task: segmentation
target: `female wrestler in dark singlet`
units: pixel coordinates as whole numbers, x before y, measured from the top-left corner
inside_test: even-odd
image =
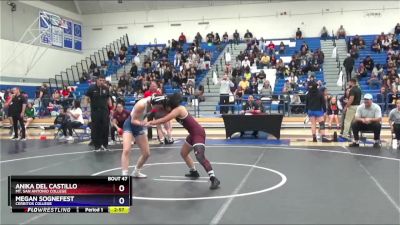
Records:
[[[156,120],[150,121],[147,125],[156,125],[164,123],[171,120],[175,118],[177,122],[181,124],[189,133],[186,139],[186,141],[183,145],[181,151],[181,155],[184,160],[191,171],[185,175],[186,177],[197,178],[200,176],[196,169],[193,161],[189,154],[193,148],[197,161],[204,167],[210,178],[211,184],[210,189],[218,189],[220,182],[215,176],[214,172],[210,163],[205,156],[205,142],[206,136],[204,128],[189,114],[185,107],[180,106],[181,99],[181,95],[177,93],[167,97],[163,103],[160,102],[168,113],[168,114],[161,118]]]

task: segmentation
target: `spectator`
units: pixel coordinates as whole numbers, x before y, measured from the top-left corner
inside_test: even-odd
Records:
[[[196,89],[195,95],[194,93],[196,100],[197,98],[199,102],[204,102],[205,100],[204,91],[204,87],[203,85],[199,85],[197,91]]]
[[[83,113],[80,105],[80,101],[76,100],[75,100],[71,109],[66,112],[66,115],[70,117],[63,123],[61,125],[60,129],[64,130],[63,131],[63,136],[59,139],[63,139],[66,137],[67,142],[68,141],[74,141],[72,129],[81,127],[84,123],[83,117]],[[68,134],[67,132],[68,129]]]
[[[395,85],[393,88],[392,86],[392,89],[391,93],[387,95],[388,101],[388,107],[390,110],[394,108],[397,100],[400,99],[400,92],[399,94],[398,89]]]
[[[374,62],[373,60],[370,56],[369,54],[363,61],[363,65],[366,67],[364,68],[370,72],[373,70],[374,66]]]
[[[291,86],[289,86],[291,91],[297,92],[298,86],[298,77],[293,74],[295,73],[291,73],[289,77],[288,76],[287,81],[289,81],[289,85]]]
[[[279,54],[282,54],[280,55],[284,54],[285,50],[285,46],[283,42],[281,40],[279,47]]]
[[[328,36],[328,32],[325,26],[324,25],[321,31],[321,39],[325,40],[326,41],[329,35]]]
[[[221,41],[220,37],[218,33],[216,33],[215,36],[213,43],[216,45],[219,45]]]
[[[301,99],[299,95],[297,94],[293,94],[295,95],[291,96],[290,103],[290,111],[294,114],[303,114],[304,112],[304,107],[303,107]]]
[[[265,45],[266,47],[265,42],[265,41],[262,36],[259,41],[258,47],[259,46],[260,53],[264,53],[265,51]]]
[[[129,81],[127,77],[123,74],[124,75],[121,75],[119,80],[118,83],[118,88],[121,88],[124,92],[126,91],[129,84]]]
[[[251,94],[248,98],[248,102],[247,100],[246,103],[242,105],[242,109],[241,114],[252,115],[256,115],[265,112],[265,110],[263,105],[260,100],[255,101],[253,96]],[[253,131],[253,133],[252,135],[256,138],[258,138],[258,131]],[[241,131],[240,137],[242,137],[245,133],[244,131]]]
[[[50,96],[49,89],[47,85],[48,84],[43,83],[40,89],[39,96],[39,101],[41,102],[40,113],[41,116],[46,115],[50,114],[49,113],[48,107],[50,102]]]
[[[200,33],[198,31],[195,37],[195,41],[197,46],[199,46],[202,41],[203,38],[202,37]]]
[[[91,72],[93,72],[93,71],[97,66],[92,60],[91,63],[89,67]]]
[[[244,37],[246,41],[248,41],[253,38],[253,34],[250,32],[249,31],[247,28],[245,35],[244,36]]]
[[[400,35],[400,23],[397,23],[394,29],[394,33],[397,35]]]
[[[370,89],[375,89],[373,88],[379,89],[381,84],[380,80],[379,79],[376,74],[373,74],[372,72],[370,79],[367,81],[369,85]]]
[[[397,37],[396,37],[394,38],[393,38],[392,42],[391,46],[392,44],[392,49],[395,50],[400,50],[399,45],[399,41]]]
[[[343,25],[341,25],[337,32],[337,38],[340,39],[345,39],[346,37],[346,32],[344,28],[343,29]]]
[[[329,129],[333,128],[332,127],[332,123],[335,122],[336,122],[336,129],[340,129],[340,125],[338,116],[339,114],[339,108],[336,97],[331,97],[329,100],[328,106],[327,109],[327,114],[329,118]]]
[[[392,109],[389,114],[389,124],[391,128],[392,133],[394,133],[397,141],[397,150],[399,150],[400,148],[400,99],[396,101],[396,108]]]
[[[361,37],[359,37],[359,41],[358,46],[360,49],[364,49],[365,48],[365,44],[366,44],[364,39]]]
[[[357,59],[359,56],[359,51],[355,45],[353,45],[349,52],[352,58]]]
[[[375,39],[371,47],[371,50],[378,53],[381,51],[381,46],[377,39]]]
[[[209,33],[208,33],[206,37],[207,39],[207,43],[213,43],[215,37],[213,33],[213,32]]]
[[[318,87],[316,83],[315,82],[311,84],[311,87],[307,94],[306,99],[306,104],[305,109],[310,120],[311,124],[311,128],[312,132],[313,142],[317,142],[316,129],[316,124],[319,123],[320,133],[322,141],[322,142],[326,142],[330,141],[325,137],[325,129],[324,114],[326,111],[326,102],[324,97],[320,91],[319,92]]]
[[[129,72],[130,76],[133,78],[137,76],[138,74],[138,68],[136,64],[134,63],[132,63],[132,66]]]
[[[301,32],[300,28],[297,28],[296,35],[296,39],[303,39],[302,34],[302,30]]]
[[[132,48],[131,51],[132,49],[132,55],[135,56],[139,53],[139,49],[136,43],[135,43]]]
[[[361,78],[367,76],[367,71],[363,63],[360,63],[360,64],[357,70],[356,76],[358,80],[361,80]]]
[[[388,51],[390,47],[391,41],[389,41],[388,36],[385,36],[384,40],[382,40],[381,45],[383,49],[383,50]]]
[[[263,97],[269,97],[272,95],[273,89],[272,91],[272,86],[270,84],[269,80],[265,80],[261,89],[259,92],[259,94]]]
[[[114,52],[110,49],[107,53],[108,60],[112,62],[114,62],[114,58],[115,56]]]
[[[220,89],[220,103],[219,101],[220,107],[220,112],[221,114],[225,114],[228,113],[228,109],[229,110],[227,105],[229,104],[229,96],[231,92],[230,88],[234,87],[234,85],[232,81],[230,81],[227,74],[226,73],[220,81],[219,79]]]
[[[359,38],[358,34],[357,34],[352,38],[351,45],[354,46],[358,47],[359,43],[360,36]]]
[[[387,107],[387,99],[388,93],[387,89],[383,86],[380,88],[380,92],[379,92],[376,97],[377,99],[376,103],[379,104],[383,112],[385,112]]]
[[[267,67],[268,69],[270,65],[270,56],[264,53],[261,58],[260,63],[261,68]]]
[[[267,54],[269,54],[270,55],[275,53],[275,45],[271,40],[267,47]]]
[[[381,125],[382,117],[381,108],[376,104],[372,100],[373,98],[371,94],[365,94],[363,100],[364,98],[364,103],[358,106],[356,112],[354,121],[352,124],[352,129],[354,138],[353,143],[350,144],[349,147],[359,147],[359,131],[373,131],[374,135],[374,148],[380,148],[380,139]]]
[[[227,43],[229,40],[227,32],[226,31],[223,35],[223,39],[224,43]]]
[[[249,81],[244,77],[241,78],[243,79],[239,82],[238,86],[240,86],[242,90],[243,90],[245,94],[248,94],[249,93],[250,85]]]
[[[178,39],[179,43],[182,45],[186,43],[186,36],[182,33],[184,32],[182,32]]]
[[[119,55],[118,60],[119,65],[124,65],[126,62],[126,56],[124,52],[120,51]]]
[[[238,32],[237,31],[236,29],[233,35],[234,44],[238,45],[240,41],[240,36]]]
[[[32,103],[28,102],[25,111],[25,119],[26,121],[25,128],[27,132],[27,129],[31,123],[35,118],[36,113]]]
[[[346,135],[350,133],[351,124],[353,120],[357,110],[357,108],[360,104],[361,100],[361,91],[358,85],[357,84],[357,80],[353,78],[349,80],[349,87],[350,91],[349,92],[349,97],[345,106],[343,110],[345,114],[345,118],[343,131],[342,135]]]
[[[111,140],[109,143],[109,145],[114,145],[116,140],[115,137],[115,136],[116,131],[118,135],[122,136],[123,130],[123,125],[126,119],[129,117],[130,113],[128,110],[124,109],[124,105],[122,103],[118,103],[116,107],[116,109],[112,116],[111,127]]]
[[[14,133],[12,140],[18,140],[25,141],[26,139],[26,134],[24,122],[24,117],[26,108],[27,100],[21,93],[19,88],[17,87],[16,87],[12,89],[13,94],[9,107],[9,115],[11,115],[13,122],[12,121]],[[19,133],[18,122],[21,128],[21,136],[19,139]]]
[[[248,56],[245,56],[244,60],[242,62],[242,66],[243,68],[250,67],[251,67],[251,64],[249,59]]]

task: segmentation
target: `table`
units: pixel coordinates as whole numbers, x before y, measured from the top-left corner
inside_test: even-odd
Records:
[[[226,133],[226,138],[230,138],[234,133],[244,131],[263,131],[270,134],[274,136],[279,140],[280,138],[280,132],[283,118],[283,114],[270,114],[248,115],[233,115],[227,114],[222,116],[224,122]]]

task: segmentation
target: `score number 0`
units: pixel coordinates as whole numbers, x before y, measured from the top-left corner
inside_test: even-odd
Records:
[[[124,197],[120,197],[118,201],[120,205],[122,205],[126,202],[125,201]],[[120,192],[124,192],[125,190],[125,186],[123,185],[119,185],[118,189]]]

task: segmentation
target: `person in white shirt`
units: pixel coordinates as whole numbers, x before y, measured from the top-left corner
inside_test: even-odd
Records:
[[[64,136],[67,136],[67,129],[68,131],[68,136],[66,140],[68,141],[72,141],[75,139],[71,136],[73,135],[72,130],[74,128],[78,128],[84,124],[83,113],[80,105],[80,101],[76,100],[74,100],[73,105],[73,107],[67,111],[67,116],[69,116],[70,120],[60,126],[63,131]]]
[[[242,67],[245,68],[248,66],[249,67],[251,67],[251,65],[250,61],[247,56],[246,56],[244,60],[242,62]]]
[[[221,114],[225,114],[228,113],[229,109],[229,106],[227,106],[229,103],[229,97],[231,93],[231,87],[234,87],[234,83],[229,79],[227,74],[225,74],[221,80],[217,82],[220,84],[220,103],[218,104],[222,105],[220,107],[220,112]]]

